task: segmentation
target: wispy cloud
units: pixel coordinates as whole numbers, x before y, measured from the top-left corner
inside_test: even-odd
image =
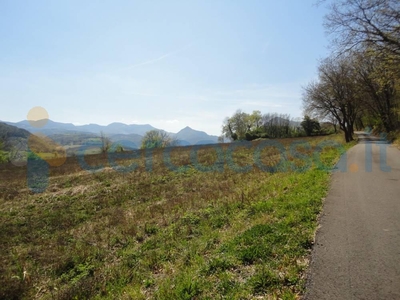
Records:
[[[164,54],[159,57],[152,59],[136,64],[123,68],[122,68],[117,71],[125,71],[134,69],[138,67],[146,65],[153,64],[162,60],[166,58],[174,55],[184,51],[190,48],[194,45],[194,42],[191,42],[183,47],[174,51]]]

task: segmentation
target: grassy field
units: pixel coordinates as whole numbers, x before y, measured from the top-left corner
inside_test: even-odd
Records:
[[[86,156],[85,162],[89,167],[104,165],[98,172],[90,172],[83,170],[77,158],[69,158],[62,166],[50,167],[48,188],[42,193],[34,193],[27,186],[26,167],[0,166],[0,299],[261,299],[298,299],[304,290],[305,273],[316,227],[316,220],[329,184],[330,171],[320,165],[332,166],[340,154],[338,147],[326,147],[320,152],[315,146],[326,140],[342,141],[340,136],[277,140],[288,151],[282,154],[274,147],[261,148],[261,141],[251,143],[250,146],[231,149],[226,145],[217,151],[206,146],[191,156],[191,148],[184,147],[169,149],[170,159],[161,149],[134,159],[119,159],[117,168],[101,155]],[[122,173],[122,167],[137,162],[137,169]],[[168,168],[169,163],[174,165],[174,171]]]

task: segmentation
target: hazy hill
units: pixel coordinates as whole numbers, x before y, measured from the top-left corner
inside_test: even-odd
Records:
[[[112,135],[110,136],[110,140],[114,143],[116,143],[122,146],[126,149],[130,148],[131,149],[139,149],[140,147],[143,136],[136,134],[115,134],[117,135]]]
[[[57,143],[64,146],[68,146],[81,145],[92,139],[98,139],[99,135],[98,134],[90,133],[75,131],[68,131],[65,133],[60,133],[48,135],[49,139],[50,138]]]
[[[156,128],[148,124],[133,124],[129,125],[121,123],[112,123],[106,126],[103,126],[102,131],[108,134],[123,134],[127,135],[134,134],[143,136],[148,131],[156,129]]]
[[[47,135],[56,134],[63,134],[68,133],[71,131],[79,132],[92,133],[99,135],[101,131],[109,135],[114,134],[133,134],[144,135],[148,130],[157,129],[152,126],[147,124],[141,125],[135,124],[129,125],[121,123],[112,123],[106,126],[96,124],[80,125],[75,125],[71,123],[67,123],[55,122],[49,119],[45,126],[41,127],[32,126],[30,122],[26,120],[18,122],[14,123],[10,122],[5,122],[10,125],[11,125],[27,130],[32,133],[39,132]]]
[[[102,131],[113,142],[119,142],[122,146],[130,148],[139,148],[141,143],[142,138],[145,133],[151,130],[156,130],[158,129],[148,124],[133,124],[129,125],[115,122],[105,126],[96,124],[80,125],[75,125],[71,123],[63,123],[50,120],[42,127],[35,126],[35,121],[32,126],[31,122],[25,120],[16,123],[6,122],[8,125],[15,126],[35,134],[38,133],[43,134],[51,138],[60,145],[69,146],[83,144],[88,140],[98,137]],[[189,127],[185,127],[176,134],[169,133],[178,140],[178,144],[184,146],[188,145],[217,143],[218,137],[209,135],[206,132],[195,130]]]
[[[41,135],[36,135],[31,133],[24,129],[4,123],[0,122],[0,140],[4,142],[5,150],[8,151],[13,152],[13,159],[23,159],[28,150],[28,148],[32,151],[38,154],[46,153],[54,156],[56,152],[58,156],[62,156],[65,152],[55,141],[45,136]]]
[[[47,135],[52,134],[58,134],[67,132],[71,130],[76,130],[75,126],[71,123],[63,123],[55,122],[49,119],[44,127],[37,126],[34,124],[39,124],[40,121],[35,122],[34,120],[30,122],[26,120],[23,121],[17,122],[16,123],[10,122],[4,122],[6,123],[26,130],[32,133],[39,132],[40,132]]]
[[[197,144],[208,144],[217,143],[219,137],[215,136],[209,135],[205,132],[195,130],[187,126],[174,135],[174,137],[178,140],[184,145],[184,142],[188,142],[187,143],[192,145]]]
[[[10,150],[18,145],[19,148],[23,148],[26,149],[27,147],[27,141],[31,133],[21,128],[4,123],[0,122],[0,141],[4,143],[4,148],[6,151],[10,151]]]
[[[1,122],[0,123],[0,139],[4,141],[5,141],[10,138],[28,138],[30,134],[31,133],[26,130]]]

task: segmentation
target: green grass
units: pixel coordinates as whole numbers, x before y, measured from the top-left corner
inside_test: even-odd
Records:
[[[165,168],[160,150],[153,152],[152,172],[146,172],[144,158],[135,160],[140,168],[128,173],[119,173],[109,168],[93,173],[83,172],[73,157],[62,166],[50,169],[49,187],[44,193],[34,194],[27,189],[24,169],[9,166],[0,170],[1,185],[0,204],[0,299],[11,299],[187,299],[297,299],[304,291],[304,276],[322,202],[329,185],[330,171],[319,167],[321,163],[331,167],[339,157],[339,151],[328,147],[318,156],[313,155],[315,145],[326,139],[342,140],[337,136],[304,139],[312,146],[297,148],[305,156],[301,159],[288,155],[276,173],[265,172],[254,166],[251,171],[241,173],[233,171],[225,165],[220,172],[202,172],[190,165],[190,149],[184,147],[171,150],[171,162],[178,166],[189,165],[174,172]],[[240,167],[252,162],[256,141],[251,149],[239,148],[234,151],[233,160]],[[198,161],[206,166],[215,163],[217,153],[210,148],[198,151]],[[273,166],[279,159],[279,153],[269,148],[262,151],[260,160],[263,164]],[[107,164],[102,155],[86,157],[89,165]],[[281,143],[286,147],[301,139],[282,139]],[[314,162],[311,168],[306,168],[305,157]],[[304,167],[305,171],[291,170],[294,165]],[[118,161],[122,165],[132,161]]]

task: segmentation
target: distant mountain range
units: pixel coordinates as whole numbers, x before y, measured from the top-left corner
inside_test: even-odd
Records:
[[[48,120],[45,126],[41,127],[34,124],[43,121],[32,122],[25,120],[16,123],[10,122],[3,122],[5,123],[28,131],[33,134],[40,133],[45,135],[62,145],[66,145],[70,146],[82,144],[85,140],[97,138],[102,132],[114,142],[120,142],[124,147],[124,142],[131,147],[135,146],[139,148],[143,137],[145,133],[151,130],[160,130],[148,124],[138,125],[140,124],[133,124],[129,125],[121,123],[112,123],[106,126],[96,124],[80,125],[75,125],[71,123],[62,123]],[[190,145],[208,144],[217,143],[218,137],[206,133],[202,131],[195,130],[189,127],[186,127],[176,133],[168,133],[174,138],[178,140],[178,144],[183,146]]]
[[[96,124],[80,125],[75,125],[71,123],[65,123],[55,122],[51,120],[48,120],[45,126],[41,127],[39,126],[35,126],[35,123],[38,124],[43,121],[38,121],[34,122],[26,120],[14,123],[8,121],[4,123],[15,126],[26,130],[32,133],[39,132],[46,135],[57,134],[61,134],[75,132],[93,133],[99,135],[101,131],[108,135],[115,134],[133,134],[144,135],[148,131],[155,129],[157,129],[152,126],[147,124],[143,125],[137,125],[135,124],[129,125],[121,123],[112,123],[106,126]]]

